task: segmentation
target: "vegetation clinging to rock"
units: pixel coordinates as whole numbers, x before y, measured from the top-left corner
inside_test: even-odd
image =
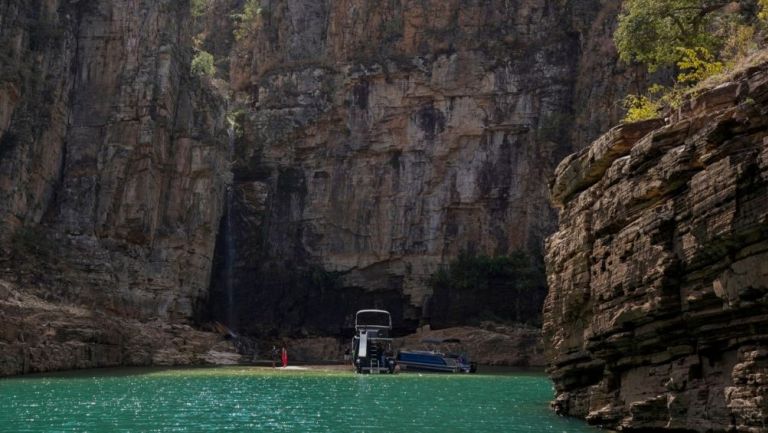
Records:
[[[621,59],[626,62],[635,61],[645,64],[652,71],[660,67],[675,65],[682,57],[679,49],[700,49],[714,52],[719,50],[723,40],[711,29],[723,27],[724,21],[730,20],[726,14],[719,13],[731,2],[716,0],[628,0],[625,4],[614,37]]]
[[[766,16],[768,0],[735,2],[722,0],[627,0],[624,5],[614,37],[621,59],[626,62],[636,62],[646,65],[651,72],[661,68],[674,71],[676,76],[672,86],[653,85],[643,95],[629,95],[624,102],[628,111],[624,121],[636,121],[660,116],[664,107],[676,108],[698,83],[724,72],[759,48],[765,38]]]
[[[516,251],[509,255],[493,256],[471,254],[465,251],[460,253],[457,259],[433,274],[427,283],[433,289],[431,324],[436,327],[452,326],[486,320],[540,324],[540,310],[546,291],[546,284],[542,265],[535,262],[525,251]]]
[[[251,30],[256,18],[261,14],[262,10],[259,0],[246,0],[243,10],[239,13],[233,14],[232,17],[235,21],[235,26],[234,35],[236,40],[240,40],[245,38]]]
[[[203,50],[199,50],[196,54],[192,61],[191,66],[191,70],[193,74],[200,76],[207,76],[211,77],[215,75],[216,71],[213,55]]]
[[[210,0],[191,0],[191,12],[194,17],[199,17],[205,14],[210,6]]]

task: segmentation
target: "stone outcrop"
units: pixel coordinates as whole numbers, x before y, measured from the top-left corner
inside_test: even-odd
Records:
[[[541,330],[532,326],[518,325],[503,325],[485,322],[479,327],[456,327],[437,330],[421,329],[417,333],[401,338],[395,339],[394,344],[395,349],[404,348],[419,349],[424,347],[423,340],[428,339],[460,339],[461,345],[457,347],[465,351],[470,356],[472,361],[485,366],[541,367],[545,366],[544,350],[541,340]]]
[[[402,348],[419,349],[425,348],[424,339],[443,339],[452,338],[461,340],[461,345],[455,347],[464,351],[471,356],[472,361],[485,366],[544,367],[545,361],[540,329],[523,325],[502,325],[484,321],[480,327],[465,326],[431,330],[427,327],[420,328],[416,333],[394,339],[392,344],[394,352]],[[279,347],[284,343],[288,349],[290,361],[303,363],[343,362],[345,350],[349,349],[351,338],[313,337],[315,338],[286,339],[274,342],[263,341],[257,346],[260,350],[254,357],[258,359],[268,359],[273,344]]]
[[[0,281],[0,351],[0,376],[73,369],[122,366],[228,364],[240,362],[240,356],[231,341],[223,341],[218,334],[197,330],[186,324],[174,324],[160,319],[145,321],[125,318],[108,311],[49,302],[18,290],[11,284]]]
[[[1,323],[8,330],[0,341],[0,358],[13,365],[3,372],[29,371],[34,360],[14,361],[18,346],[30,354],[34,325],[50,321],[58,330],[75,329],[64,337],[57,333],[56,342],[107,340],[103,362],[98,354],[76,362],[79,352],[39,364],[35,369],[140,362],[117,357],[123,332],[121,320],[157,323],[160,334],[174,323],[190,323],[207,293],[217,229],[224,206],[224,192],[229,165],[224,100],[190,72],[192,38],[188,3],[171,0],[111,1],[9,0],[0,5],[0,282],[11,284],[23,295],[18,305],[3,303],[0,307],[12,321]],[[35,298],[61,307],[60,312],[46,307],[39,313],[49,318],[24,319],[21,311],[36,311]],[[109,320],[66,319],[69,307],[109,316]],[[34,341],[46,344],[41,334]]]
[[[669,117],[664,125],[656,121],[618,126],[584,150],[563,160],[551,187],[553,199],[560,208],[560,227],[548,240],[546,261],[550,291],[544,307],[544,334],[550,373],[557,387],[556,409],[561,413],[581,417],[594,424],[636,431],[717,431],[764,432],[768,416],[768,349],[768,120],[768,64],[739,73],[729,82],[704,92]]]
[[[410,0],[375,3],[359,1],[263,0],[246,37],[235,42],[229,61],[230,81],[241,108],[237,118],[242,131],[235,145],[232,215],[221,230],[236,233],[234,243],[220,242],[212,295],[212,316],[227,321],[227,317],[243,318],[232,326],[260,336],[278,331],[302,334],[338,332],[357,308],[376,306],[389,309],[402,330],[416,330],[430,297],[429,275],[463,251],[502,256],[521,249],[541,258],[541,240],[554,229],[555,215],[548,204],[546,182],[557,161],[573,150],[567,137],[581,139],[595,133],[590,123],[616,121],[617,104],[603,114],[577,118],[573,107],[601,102],[600,94],[619,95],[632,81],[628,72],[619,67],[610,37],[618,7],[599,2]],[[228,45],[215,40],[204,44],[213,50]],[[216,7],[226,11],[231,2],[219,0]],[[600,85],[591,73],[600,71]]]

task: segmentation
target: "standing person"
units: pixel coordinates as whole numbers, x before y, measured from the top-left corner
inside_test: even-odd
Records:
[[[287,367],[288,363],[288,354],[285,345],[283,345],[281,352],[282,367],[284,368]]]
[[[277,363],[278,357],[278,350],[274,344],[271,350],[271,353],[272,367],[275,368]]]

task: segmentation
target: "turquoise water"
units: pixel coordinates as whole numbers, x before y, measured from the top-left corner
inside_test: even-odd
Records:
[[[551,384],[544,375],[519,373],[500,375],[426,375],[408,374],[373,376],[360,376],[345,372],[309,371],[277,371],[267,368],[230,367],[226,368],[162,370],[103,370],[61,375],[28,377],[0,380],[0,432],[366,432],[494,432],[577,433],[598,431],[575,420],[557,417],[547,408],[553,394]]]

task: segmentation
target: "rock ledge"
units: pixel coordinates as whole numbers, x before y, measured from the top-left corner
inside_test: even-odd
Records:
[[[550,192],[561,209],[559,230],[548,239],[546,259],[550,292],[545,304],[544,336],[550,375],[555,380],[557,396],[554,406],[559,413],[585,418],[588,422],[629,431],[717,431],[764,432],[768,417],[768,210],[768,64],[742,72],[731,82],[708,91],[693,100],[663,126],[657,121],[616,127],[583,152],[565,159],[558,168]]]

